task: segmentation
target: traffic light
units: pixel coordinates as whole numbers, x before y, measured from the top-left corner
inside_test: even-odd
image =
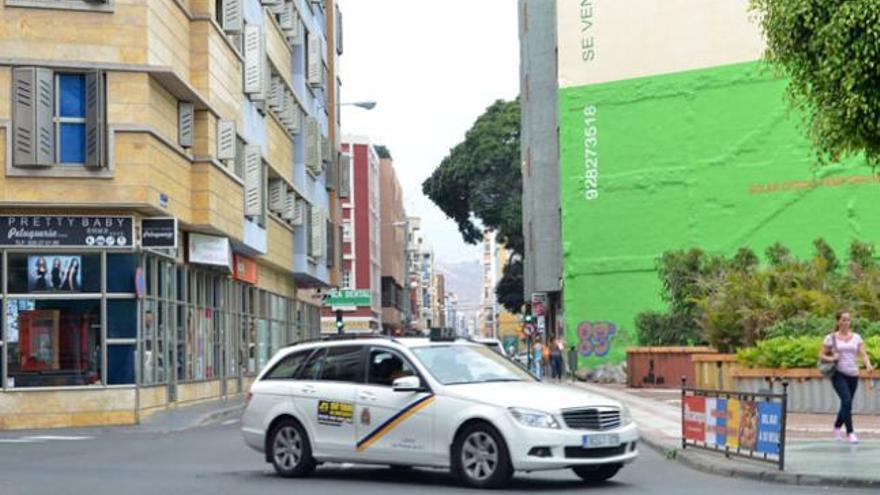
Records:
[[[533,315],[529,313],[524,316],[524,322],[527,324],[533,323],[534,319]]]
[[[342,310],[337,310],[336,313],[336,323],[337,333],[341,334],[344,333],[344,329],[343,314]]]

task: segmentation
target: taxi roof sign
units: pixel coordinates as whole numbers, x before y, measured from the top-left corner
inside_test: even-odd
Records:
[[[457,337],[456,332],[454,328],[430,328],[430,341],[454,341]]]

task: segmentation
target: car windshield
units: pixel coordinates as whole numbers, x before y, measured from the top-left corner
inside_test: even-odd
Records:
[[[534,381],[533,377],[515,364],[489,348],[481,345],[445,345],[443,346],[429,346],[412,348],[413,352],[429,371],[433,377],[445,385],[510,381]]]

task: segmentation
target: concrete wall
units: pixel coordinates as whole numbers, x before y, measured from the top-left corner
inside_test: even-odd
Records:
[[[69,427],[82,427],[104,425],[117,425],[134,424],[136,420],[135,409],[135,388],[117,389],[22,391],[8,391],[0,394],[0,430]]]
[[[560,189],[557,113],[556,13],[555,2],[548,0],[519,0],[520,40],[520,98],[522,109],[521,143],[523,186],[523,230],[525,245],[524,270],[524,285],[526,300],[535,292],[554,292],[560,290],[562,270],[561,264]]]

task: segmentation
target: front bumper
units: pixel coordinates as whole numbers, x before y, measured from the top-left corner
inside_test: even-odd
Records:
[[[634,423],[617,429],[599,432],[594,432],[564,428],[556,430],[524,427],[511,418],[503,428],[510,453],[514,469],[526,471],[561,469],[575,466],[626,463],[632,462],[638,455],[637,446],[639,438],[638,429]],[[581,448],[583,435],[590,434],[607,434],[618,434],[620,444],[616,446],[586,449]]]

